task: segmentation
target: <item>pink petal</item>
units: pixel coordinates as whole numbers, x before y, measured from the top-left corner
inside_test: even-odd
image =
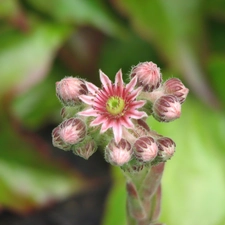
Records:
[[[115,80],[115,85],[118,86],[123,86],[124,82],[123,83],[122,73],[121,69],[117,72]]]
[[[83,95],[79,95],[81,96],[78,96],[80,100],[89,105],[92,105],[93,103],[93,96]]]
[[[112,121],[109,119],[107,120],[103,123],[101,127],[101,131],[99,132],[103,133],[107,130],[112,127]]]
[[[122,76],[122,72],[121,69],[117,72],[115,80],[115,91],[116,91],[118,96],[123,97],[124,84]]]
[[[99,113],[95,110],[92,108],[86,110],[79,112],[78,111],[78,115],[85,116],[95,116],[93,117],[99,116]]]
[[[142,89],[142,87],[138,87],[138,88],[134,90],[128,95],[127,100],[129,101],[136,98],[138,96]]]
[[[130,118],[125,116],[126,117],[122,117],[121,120],[121,124],[127,128],[128,129],[130,129],[134,127],[133,123],[131,122]]]
[[[88,91],[92,93],[91,94],[95,95],[99,90],[99,88],[90,82],[85,82],[87,87]]]
[[[127,92],[129,92],[133,91],[134,88],[137,82],[137,78],[135,75],[130,82],[126,85]]]
[[[108,86],[111,86],[112,84],[111,80],[110,80],[106,74],[104,74],[100,69],[100,79],[102,84],[105,89],[108,89]]]
[[[115,120],[115,124],[114,122],[112,129],[113,127],[114,138],[116,143],[119,143],[122,137],[122,127],[117,120],[116,122]]]
[[[98,117],[91,122],[90,125],[91,126],[95,126],[99,125],[103,123],[105,123],[106,119],[107,118],[103,115],[102,117],[102,115],[98,115]]]
[[[126,116],[130,117],[132,119],[139,119],[144,117],[148,117],[148,116],[145,112],[134,110],[131,111],[126,113]]]
[[[141,100],[139,101],[135,101],[130,103],[130,107],[132,107],[136,109],[140,108],[145,105],[146,101],[145,100]]]

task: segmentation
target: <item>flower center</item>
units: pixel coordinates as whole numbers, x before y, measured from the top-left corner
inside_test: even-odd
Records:
[[[113,115],[117,115],[123,112],[123,111],[125,107],[125,101],[121,98],[117,96],[113,96],[109,98],[106,103],[106,109],[109,113]]]

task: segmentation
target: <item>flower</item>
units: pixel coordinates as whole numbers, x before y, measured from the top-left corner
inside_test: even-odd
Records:
[[[84,122],[81,119],[77,118],[69,118],[71,119],[64,120],[59,126],[59,133],[60,137],[64,142],[64,143],[72,145],[77,143],[81,141],[85,138],[86,134],[86,126]]]
[[[168,79],[163,85],[163,88],[166,94],[171,94],[176,96],[181,104],[185,101],[186,98],[189,91],[178,78],[172,78]]]
[[[151,62],[142,62],[144,63],[140,63],[132,68],[130,77],[132,77],[136,76],[138,80],[137,82],[138,86],[142,86],[143,87],[143,91],[150,92],[158,88],[160,85],[162,81],[162,76],[160,72],[160,69],[155,63]]]
[[[179,101],[176,96],[172,95],[166,95],[162,96],[155,101],[153,105],[153,116],[154,116],[156,120],[160,121],[169,122],[174,120],[180,117],[181,111],[181,105]]]
[[[158,152],[158,158],[162,161],[166,161],[172,157],[175,151],[176,146],[175,142],[171,139],[167,137],[162,137],[157,140],[157,142],[159,151]]]
[[[89,107],[83,111],[78,113],[79,115],[89,117],[96,117],[90,124],[90,126],[96,126],[101,125],[100,133],[104,133],[106,131],[110,128],[112,129],[116,143],[119,143],[123,135],[123,128],[130,129],[134,127],[132,120],[147,117],[146,113],[142,111],[138,111],[138,109],[145,105],[145,100],[138,100],[136,99],[143,87],[139,87],[136,89],[134,89],[137,82],[137,77],[132,78],[130,82],[125,85],[122,78],[122,72],[123,71],[119,70],[116,75],[115,81],[114,85],[111,81],[101,70],[100,73],[100,78],[102,85],[101,89],[97,88],[94,84],[87,82],[86,83],[87,88],[89,92],[87,95],[79,95],[80,100],[89,105]]]
[[[85,81],[79,78],[69,77],[67,77],[58,82],[56,82],[56,94],[60,101],[65,105],[72,105],[70,106],[76,105],[80,103],[78,96],[82,94],[87,94],[88,91],[85,85]]]
[[[113,165],[120,166],[121,166],[127,163],[131,160],[133,152],[132,149],[131,144],[126,140],[122,138],[118,144],[117,143],[116,144],[114,139],[106,146],[105,153],[105,157],[107,161]]]
[[[154,139],[150,136],[144,136],[139,138],[138,138],[134,144],[134,153],[137,159],[138,160],[142,162],[149,162],[154,160],[154,159],[157,155],[158,151],[158,147]]]

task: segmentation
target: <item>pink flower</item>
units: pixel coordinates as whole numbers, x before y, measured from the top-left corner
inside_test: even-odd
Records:
[[[101,89],[97,88],[93,83],[85,82],[89,92],[88,95],[80,95],[79,97],[82,101],[90,106],[85,110],[77,114],[84,116],[90,116],[95,118],[90,124],[90,126],[96,126],[101,125],[100,133],[103,133],[112,127],[112,129],[116,143],[119,143],[123,135],[123,128],[132,129],[134,126],[132,120],[147,117],[146,113],[142,111],[138,111],[145,103],[145,101],[136,99],[143,87],[141,87],[134,89],[137,82],[137,78],[135,77],[127,84],[125,85],[122,78],[122,72],[123,71],[119,70],[116,75],[115,81],[114,85],[111,81],[101,70],[100,73],[100,78],[102,85]]]
[[[138,86],[142,86],[144,91],[150,92],[158,88],[160,85],[162,81],[162,76],[160,72],[160,69],[155,63],[151,62],[142,62],[144,63],[139,63],[139,64],[132,68],[130,77],[131,76],[132,77],[136,76],[138,80],[137,82]]]

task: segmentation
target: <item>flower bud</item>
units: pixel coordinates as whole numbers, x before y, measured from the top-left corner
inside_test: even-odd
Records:
[[[94,140],[90,140],[89,139],[85,140],[85,142],[84,144],[83,142],[81,146],[76,148],[75,146],[75,149],[73,151],[73,153],[87,160],[90,156],[96,152],[97,148],[97,146]]]
[[[175,78],[170,78],[172,79],[167,80],[163,85],[164,92],[167,94],[171,94],[176,96],[181,104],[185,101],[186,98],[189,91],[189,89],[187,89],[179,79]]]
[[[181,111],[181,105],[176,96],[172,95],[165,95],[163,96],[162,96],[155,101],[153,105],[153,115],[157,121],[169,122],[174,120],[180,117]]]
[[[77,118],[71,118],[69,119],[64,121],[59,125],[60,129],[59,132],[60,136],[64,143],[68,144],[73,145],[78,143],[84,139],[86,135],[86,126],[84,122],[81,119]]]
[[[143,87],[143,91],[150,92],[158,88],[160,85],[162,81],[162,76],[160,72],[160,68],[155,64],[152,62],[143,62],[145,63],[140,63],[132,68],[130,77],[132,78],[135,76],[137,76],[137,85],[141,86]]]
[[[157,144],[151,136],[146,136],[138,138],[134,144],[134,153],[137,159],[142,162],[149,162],[153,160],[157,156],[158,148]]]
[[[88,92],[88,91],[84,81],[82,79],[71,77],[67,77],[58,82],[56,82],[56,94],[59,99],[64,105],[69,106],[69,105],[71,106],[76,105],[81,103],[81,100],[77,97],[80,95],[89,93]]]
[[[157,158],[161,160],[159,161],[166,161],[172,157],[175,151],[176,144],[175,143],[173,140],[167,137],[162,137],[157,140],[158,148],[159,149]]]
[[[60,135],[60,128],[58,125],[54,130],[53,128],[52,135],[52,140],[53,146],[54,146],[61,149],[66,150],[70,150],[70,148],[71,146],[65,143],[62,139]]]
[[[132,151],[131,144],[126,140],[122,138],[118,144],[116,143],[114,139],[107,145],[105,151],[105,155],[106,161],[107,161],[113,165],[117,166],[121,166],[127,163],[131,160],[132,156]]]

